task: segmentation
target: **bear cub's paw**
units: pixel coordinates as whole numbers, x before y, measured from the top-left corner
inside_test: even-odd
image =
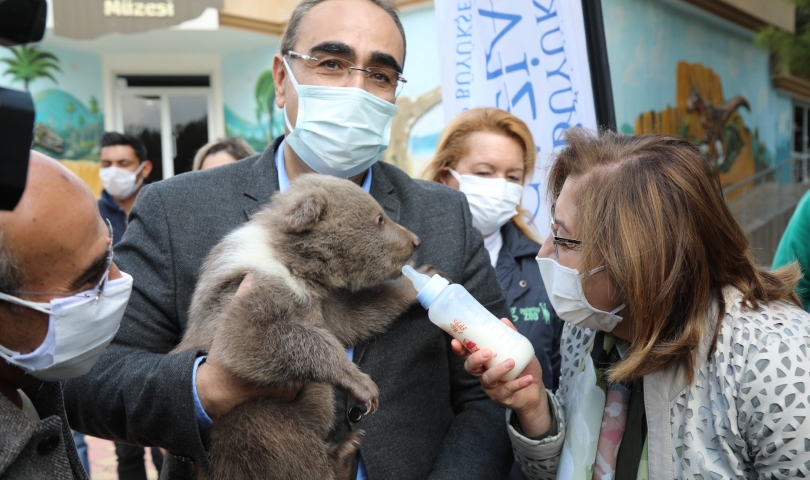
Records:
[[[364,414],[374,413],[379,407],[379,388],[370,376],[358,370],[347,379],[346,385],[342,386],[344,390],[348,392],[354,400],[363,404],[366,406],[366,411]]]
[[[365,434],[364,430],[355,430],[348,433],[338,444],[331,447],[328,453],[332,464],[334,476],[335,480],[350,480],[351,476],[351,465],[356,453],[359,449]]]

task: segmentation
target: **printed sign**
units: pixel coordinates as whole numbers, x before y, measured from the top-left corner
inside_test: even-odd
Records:
[[[134,33],[170,27],[199,17],[205,9],[211,7],[219,9],[223,8],[224,0],[160,0],[146,1],[124,0],[56,0],[52,3],[54,16],[54,33],[59,36],[76,39],[92,39],[108,33]]]
[[[537,230],[545,237],[549,228],[549,206],[545,204],[545,188],[549,161],[552,153],[564,146],[563,132],[574,126],[597,127],[582,10],[581,0],[436,0],[442,83],[442,98],[446,121],[468,109],[479,106],[497,107],[511,112],[528,124],[537,145],[538,157],[536,169],[524,192],[523,205],[534,217]]]
[[[166,2],[141,2],[129,0],[105,0],[103,6],[104,16],[141,17],[174,17],[175,14],[173,1],[169,0]]]

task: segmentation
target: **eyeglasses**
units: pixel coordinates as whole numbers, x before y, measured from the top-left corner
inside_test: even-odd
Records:
[[[109,234],[110,243],[106,263],[106,267],[104,273],[94,289],[93,290],[77,294],[52,293],[46,292],[16,291],[9,291],[8,294],[22,295],[20,294],[29,295],[64,297],[73,297],[94,298],[96,302],[99,300],[105,286],[113,260],[113,248],[112,244],[113,240],[113,228],[109,220],[105,219]]]
[[[554,246],[556,258],[559,260],[558,246],[561,245],[566,248],[570,248],[573,249],[578,247],[582,244],[582,240],[571,239],[562,237],[558,237],[556,234],[557,226],[554,222],[554,209],[552,205],[550,228],[550,232],[552,237],[552,242]]]
[[[380,96],[398,96],[407,80],[398,72],[392,69],[380,67],[373,67],[361,68],[344,58],[335,55],[323,54],[316,57],[306,55],[288,50],[287,55],[294,58],[300,59],[310,72],[318,77],[322,85],[343,87],[350,83],[352,71],[363,72],[370,93]]]

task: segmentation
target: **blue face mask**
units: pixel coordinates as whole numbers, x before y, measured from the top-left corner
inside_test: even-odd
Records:
[[[285,66],[298,96],[298,109],[295,127],[290,124],[285,105],[284,114],[287,127],[290,131],[286,140],[294,152],[311,168],[318,173],[347,178],[363,172],[380,160],[389,143],[392,120],[397,110],[397,106],[360,88],[305,85],[298,84],[285,58]]]

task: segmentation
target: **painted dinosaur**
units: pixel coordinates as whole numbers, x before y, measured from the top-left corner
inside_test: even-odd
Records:
[[[34,146],[38,146],[47,151],[53,154],[61,155],[64,151],[64,140],[42,123],[36,123],[34,130],[34,138],[33,142]]]
[[[702,125],[705,131],[702,143],[710,158],[714,159],[715,165],[713,166],[716,171],[720,170],[725,162],[728,151],[724,131],[724,127],[729,121],[737,110],[742,107],[750,111],[750,105],[744,97],[738,95],[721,104],[712,104],[706,101],[697,89],[693,88],[686,104],[687,111],[698,113]]]

